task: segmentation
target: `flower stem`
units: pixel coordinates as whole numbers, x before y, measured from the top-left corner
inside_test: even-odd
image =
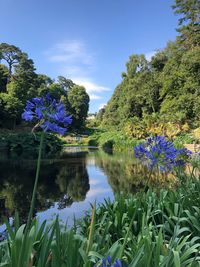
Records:
[[[31,203],[29,212],[28,219],[26,227],[26,230],[29,230],[31,223],[31,222],[33,215],[33,211],[35,203],[36,193],[39,176],[41,163],[41,160],[42,152],[44,137],[45,133],[43,132],[42,131],[40,139],[39,154],[38,152],[37,166],[35,179],[34,186],[33,190],[32,195]]]
[[[149,184],[150,180],[151,180],[151,176],[153,171],[153,167],[151,167],[147,181],[146,185],[148,188]]]

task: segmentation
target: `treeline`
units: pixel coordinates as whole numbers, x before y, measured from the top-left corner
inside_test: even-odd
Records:
[[[116,88],[110,100],[105,108],[101,110],[97,116],[98,121],[103,121],[102,124],[107,127],[124,129],[132,135],[142,135],[135,137],[140,137],[153,128],[155,132],[166,131],[165,126],[166,124],[174,130],[179,124],[179,131],[193,127],[197,127],[200,120],[200,4],[199,0],[177,0],[173,8],[179,15],[178,35],[175,42],[169,42],[163,50],[158,50],[149,62],[144,55],[131,55],[126,65],[126,72],[122,73],[122,81]]]
[[[33,97],[44,95],[48,92],[55,98],[63,101],[69,114],[72,114],[73,118],[73,123],[71,127],[74,129],[79,129],[84,127],[89,107],[89,97],[84,87],[75,84],[73,81],[62,76],[58,76],[57,82],[46,75],[42,74],[37,74],[35,69],[33,60],[29,58],[27,54],[21,51],[21,49],[13,45],[2,43],[0,45],[0,118],[0,128],[7,128],[14,129],[16,125],[21,125],[21,114],[27,100]]]

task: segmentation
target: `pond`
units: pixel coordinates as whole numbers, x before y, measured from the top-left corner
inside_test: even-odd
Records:
[[[35,214],[42,220],[53,220],[57,214],[61,220],[72,226],[74,217],[79,218],[87,211],[91,208],[91,203],[97,202],[97,204],[103,202],[105,198],[113,199],[115,193],[123,192],[126,193],[134,193],[144,186],[144,182],[149,171],[143,166],[138,164],[134,159],[132,153],[108,154],[101,150],[75,147],[76,148],[67,148],[54,158],[43,159],[42,161],[35,208]],[[5,217],[10,218],[14,215],[15,210],[17,210],[22,221],[26,221],[30,205],[31,197],[35,176],[36,160],[31,158],[31,153],[25,156],[18,156],[14,157],[1,152],[0,161],[0,224],[3,224]],[[1,226],[0,231],[3,231]]]

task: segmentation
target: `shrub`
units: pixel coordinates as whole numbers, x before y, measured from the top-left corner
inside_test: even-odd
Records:
[[[9,152],[15,152],[20,154],[24,152],[29,151],[37,152],[39,147],[40,139],[40,133],[35,134],[27,133],[26,134],[22,133],[16,134],[11,133],[9,134],[1,134],[0,137],[0,148],[6,149]],[[64,142],[55,135],[53,134],[47,134],[45,140],[45,144],[44,149],[45,153],[54,153],[61,150],[64,143]]]
[[[196,138],[191,134],[185,133],[186,134],[182,134],[176,137],[175,138],[173,142],[176,148],[183,148],[185,144],[190,144],[195,142]]]

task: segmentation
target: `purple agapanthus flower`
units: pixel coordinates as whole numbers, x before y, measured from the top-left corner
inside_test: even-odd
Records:
[[[163,136],[154,136],[156,137],[151,137],[146,140],[145,142],[134,147],[134,153],[135,157],[142,161],[147,163],[148,167],[152,168],[157,167],[163,172],[167,172],[178,166],[183,166],[185,163],[185,159],[191,154],[189,150],[185,149],[176,149],[173,144],[173,143],[169,141]]]
[[[110,256],[109,256],[105,259],[106,258],[102,259],[102,263],[101,263],[98,265],[94,265],[94,267],[125,267],[125,265],[123,265],[121,260],[120,259],[116,259],[112,264],[112,260]]]
[[[45,95],[46,96],[33,98],[31,101],[27,101],[24,111],[22,114],[22,119],[26,120],[27,121],[34,121],[38,124],[33,128],[41,127],[45,132],[49,131],[57,133],[61,135],[64,135],[67,130],[67,128],[72,122],[72,118],[71,116],[66,114],[65,107],[63,103],[61,102],[57,102],[55,99],[51,98],[50,94],[49,93]]]

